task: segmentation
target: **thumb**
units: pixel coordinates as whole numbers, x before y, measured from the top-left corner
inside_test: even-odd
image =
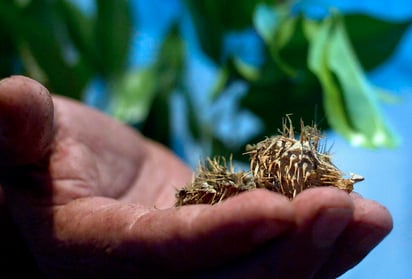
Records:
[[[13,166],[29,164],[40,160],[45,156],[51,144],[53,135],[53,106],[52,99],[47,89],[35,80],[22,76],[14,76],[0,80],[0,165],[5,166]]]

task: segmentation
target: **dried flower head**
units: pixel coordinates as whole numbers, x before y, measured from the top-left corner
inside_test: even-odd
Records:
[[[213,204],[245,191],[257,188],[263,188],[280,193],[291,199],[304,190],[312,187],[333,186],[351,193],[354,183],[364,180],[360,175],[351,174],[351,178],[344,178],[342,172],[332,163],[330,154],[326,150],[325,146],[320,144],[322,136],[316,125],[306,126],[301,120],[301,130],[299,138],[295,138],[295,134],[291,119],[287,116],[283,122],[283,127],[280,134],[266,139],[254,145],[247,145],[245,154],[250,155],[250,171],[244,172],[235,172],[230,158],[228,170],[225,158],[208,159],[204,165],[200,165],[193,182],[179,190],[176,195],[176,206],[191,204]]]
[[[252,177],[249,172],[235,172],[230,158],[229,168],[224,157],[216,157],[212,159],[207,159],[205,163],[200,165],[192,182],[181,189],[179,189],[176,195],[176,206],[192,204],[215,204],[227,198],[238,194],[242,192],[256,188],[255,184]]]
[[[306,127],[301,120],[301,130],[299,139],[295,139],[294,130],[289,117],[283,122],[283,129],[280,135],[275,136],[265,139],[249,149],[246,153],[250,155],[250,167],[256,184],[258,188],[264,188],[281,193],[291,199],[307,188],[327,186],[334,186],[346,191],[352,192],[354,183],[364,180],[362,176],[352,174],[350,178],[344,178],[342,173],[331,161],[330,155],[320,143],[322,136],[316,125]]]

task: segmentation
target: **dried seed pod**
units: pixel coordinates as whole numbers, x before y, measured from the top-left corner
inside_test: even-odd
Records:
[[[295,138],[294,131],[290,118],[286,118],[283,123],[283,129],[280,135],[275,136],[265,139],[249,149],[246,153],[250,155],[250,166],[257,188],[264,188],[281,193],[291,199],[304,190],[311,187],[334,186],[347,191],[352,192],[354,183],[364,180],[361,176],[352,174],[351,178],[344,178],[342,173],[331,161],[330,154],[323,149],[319,142],[322,137],[316,126],[305,126],[301,120],[301,131],[299,140]]]
[[[242,192],[256,188],[252,178],[249,172],[235,172],[232,164],[232,160],[230,160],[228,169],[226,160],[222,157],[214,157],[216,158],[206,160],[205,164],[199,165],[196,175],[190,184],[177,191],[176,196],[176,201],[175,205],[179,206],[191,204],[215,204],[227,198],[238,194]]]
[[[351,193],[354,183],[364,180],[362,176],[354,174],[349,178],[344,178],[342,172],[332,163],[330,155],[320,143],[322,136],[316,125],[306,127],[301,120],[301,128],[300,137],[296,139],[291,119],[287,116],[284,120],[282,130],[280,134],[266,139],[254,145],[247,145],[245,154],[250,155],[250,171],[235,172],[230,158],[229,170],[226,161],[223,157],[217,157],[213,159],[207,159],[206,164],[200,165],[192,182],[176,192],[176,206],[191,204],[214,204],[239,193],[257,188],[263,188],[280,193],[291,199],[304,190],[312,187],[333,186]]]

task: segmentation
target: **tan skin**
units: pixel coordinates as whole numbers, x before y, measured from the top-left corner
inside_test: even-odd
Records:
[[[392,218],[388,211],[376,202],[333,188],[318,188],[304,191],[291,202],[281,195],[262,190],[247,192],[214,206],[198,205],[177,208],[173,207],[175,190],[191,180],[192,171],[164,147],[143,137],[133,130],[103,114],[74,101],[49,94],[45,88],[35,81],[20,75],[0,81],[0,182],[0,242],[0,256],[34,274],[36,268],[51,278],[140,278],[151,277],[262,278],[332,278],[343,273],[361,261],[392,230]],[[6,264],[0,274],[19,274],[19,270]]]

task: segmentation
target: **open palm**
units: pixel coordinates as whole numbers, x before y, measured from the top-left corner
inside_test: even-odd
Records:
[[[39,267],[42,272],[53,278],[68,278],[92,276],[103,278],[172,277],[176,275],[226,277],[328,278],[339,275],[357,263],[390,232],[392,223],[389,213],[377,203],[331,188],[314,189],[303,192],[292,202],[280,195],[261,190],[245,193],[214,206],[198,205],[173,208],[175,190],[191,180],[192,171],[164,147],[141,136],[133,130],[101,113],[74,101],[61,97],[51,97],[43,86],[28,78],[16,76],[0,81],[0,161],[1,165],[0,224],[4,224],[0,239],[15,247],[28,246],[30,256],[21,259],[36,262],[22,264]],[[22,237],[12,236],[16,230]]]

